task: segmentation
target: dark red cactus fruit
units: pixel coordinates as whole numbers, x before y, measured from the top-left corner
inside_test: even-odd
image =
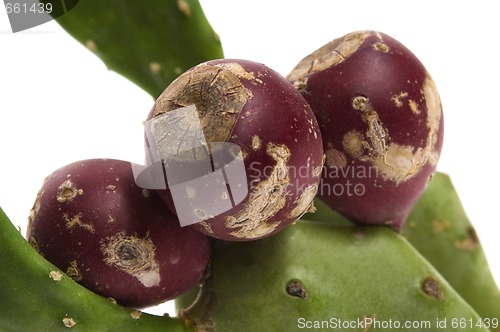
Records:
[[[72,163],[57,170],[47,177],[40,190],[30,215],[27,236],[30,243],[47,259],[79,283],[98,294],[115,299],[120,304],[128,307],[141,308],[155,305],[174,298],[195,286],[200,280],[209,260],[211,246],[210,238],[190,228],[181,228],[177,217],[171,213],[155,192],[138,187],[135,183],[131,164],[124,161],[108,159],[92,159]]]
[[[318,186],[324,157],[320,132],[315,117],[307,103],[298,91],[283,77],[264,65],[246,60],[222,59],[203,63],[185,72],[168,87],[156,101],[148,121],[152,126],[146,126],[147,145],[151,153],[164,161],[164,166],[169,188],[158,191],[169,207],[176,212],[180,219],[203,233],[219,239],[238,241],[254,240],[274,234],[295,221],[310,208]],[[199,128],[193,132],[184,128]],[[217,180],[216,172],[223,172]],[[213,166],[203,170],[204,165]],[[194,118],[186,115],[194,113]]]
[[[436,168],[443,141],[443,118],[440,98],[434,82],[420,61],[403,45],[387,35],[372,31],[361,31],[348,34],[325,45],[302,60],[287,77],[303,95],[315,113],[321,130],[326,157],[326,161],[318,196],[333,208],[354,222],[361,224],[385,224],[399,230]]]

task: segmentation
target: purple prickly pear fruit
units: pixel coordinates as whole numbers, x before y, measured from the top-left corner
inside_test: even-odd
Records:
[[[148,152],[153,154],[162,161],[169,187],[164,190],[158,190],[159,194],[180,219],[203,233],[222,240],[245,241],[266,237],[279,231],[295,221],[312,206],[319,182],[323,161],[323,149],[318,124],[312,111],[303,97],[286,79],[265,65],[246,60],[232,59],[220,59],[206,62],[192,68],[177,78],[157,99],[146,126]],[[229,164],[239,159],[240,167],[234,167]]]
[[[443,141],[443,119],[441,103],[436,85],[425,68],[415,55],[399,42],[384,34],[372,31],[360,31],[348,34],[325,45],[302,60],[287,77],[307,100],[316,116],[322,134],[326,160],[318,195],[323,201],[355,223],[364,224],[384,224],[400,230],[411,209],[423,191],[429,179],[435,171]]]
[[[56,170],[46,178],[40,190],[30,215],[27,237],[31,244],[47,259],[83,286],[102,296],[114,298],[117,303],[128,307],[141,308],[158,304],[176,297],[194,287],[200,280],[209,261],[211,251],[210,238],[188,227],[180,227],[178,219],[164,204],[155,192],[138,187],[135,182],[131,164],[125,161],[110,159],[90,159],[72,163]]]

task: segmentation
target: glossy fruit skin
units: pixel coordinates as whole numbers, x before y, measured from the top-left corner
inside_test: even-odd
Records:
[[[413,53],[399,42],[383,33],[372,31],[358,31],[332,41],[301,61],[288,77],[309,103],[315,114],[321,129],[326,157],[325,167],[318,195],[323,201],[355,223],[389,225],[399,230],[436,168],[443,142],[443,119],[441,103],[435,84],[426,69]]]
[[[27,239],[44,257],[82,285],[100,295],[112,298],[123,306],[141,308],[158,304],[176,297],[196,285],[199,281],[209,261],[211,246],[209,238],[187,227],[181,228],[177,219],[165,206],[155,192],[138,187],[135,183],[130,162],[110,159],[88,159],[67,165],[55,171],[46,178],[40,190],[30,215],[27,233]]]
[[[205,219],[193,220],[192,227],[212,237],[232,241],[248,241],[270,236],[294,222],[310,208],[319,183],[321,170],[324,161],[321,136],[317,122],[307,102],[284,77],[262,64],[247,60],[233,59],[221,59],[202,63],[183,74],[167,88],[157,100],[149,116],[149,120],[187,106],[195,104],[207,143],[220,142],[236,145],[241,151],[246,181],[239,182],[237,186],[248,188],[248,194],[238,203],[234,203],[230,209]],[[158,192],[172,210],[177,211],[169,189]],[[220,204],[215,199],[212,205]]]

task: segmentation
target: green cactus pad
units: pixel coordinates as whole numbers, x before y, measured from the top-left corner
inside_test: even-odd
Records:
[[[164,0],[132,1],[110,0],[103,1],[95,0],[80,1],[76,6],[65,14],[56,18],[57,22],[71,35],[95,54],[112,70],[124,76],[138,85],[155,98],[180,74],[193,66],[205,61],[223,57],[222,47],[218,37],[207,20],[198,0]]]
[[[403,230],[403,234],[416,249],[431,262],[447,280],[478,313],[486,319],[500,319],[500,293],[491,273],[484,253],[474,229],[461,204],[458,196],[449,177],[445,174],[437,173],[432,179],[410,215]],[[499,328],[493,331],[500,331]]]
[[[202,287],[201,295],[191,308],[181,311],[181,315],[202,331],[300,331],[308,327],[323,330],[343,331],[352,330],[388,331],[401,329],[407,331],[426,330],[438,330],[438,322],[446,321],[446,331],[488,331],[477,326],[459,328],[457,318],[475,323],[481,319],[470,306],[457,294],[441,276],[404,238],[388,228],[378,227],[367,228],[349,227],[338,227],[321,223],[302,220],[274,236],[250,243],[216,242],[210,276]]]
[[[175,318],[155,316],[121,307],[110,300],[97,295],[82,287],[39,255],[25,240],[8,219],[0,207],[0,331],[13,332],[38,331],[42,332],[71,331],[167,331],[171,332],[192,331],[179,320]]]
[[[492,319],[500,320],[500,292],[494,280],[488,265],[485,255],[475,231],[462,206],[460,200],[449,176],[443,173],[436,172],[422,195],[410,214],[403,228],[402,233],[408,240],[443,276],[450,284],[485,320]],[[347,225],[348,221],[316,198],[315,205],[317,209],[316,213],[306,214],[304,218],[325,222],[334,225]],[[492,331],[500,331],[498,327]]]

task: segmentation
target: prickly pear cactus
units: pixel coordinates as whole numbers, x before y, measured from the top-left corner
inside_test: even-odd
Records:
[[[0,207],[0,331],[16,332],[39,331],[68,331],[69,327],[73,331],[145,331],[149,332],[160,331],[179,332],[192,330],[179,320],[168,317],[162,317],[150,315],[118,306],[110,300],[97,295],[82,287],[54,266],[41,257],[28,243],[14,227]]]
[[[122,307],[83,288],[39,255],[23,238],[0,208],[0,331],[101,331],[291,331],[311,328],[316,330],[407,331],[489,331],[479,318],[500,318],[500,296],[491,276],[477,238],[447,177],[437,174],[410,216],[402,236],[385,227],[362,228],[351,226],[348,221],[320,203],[316,214],[303,216],[320,222],[300,221],[274,236],[254,242],[236,243],[217,241],[211,269],[199,293],[194,290],[178,300],[181,317],[177,319],[150,315]],[[80,2],[68,13],[55,19],[65,30],[96,55],[111,69],[131,80],[156,98],[170,82],[187,69],[204,61],[223,57],[221,44],[207,20],[197,0],[150,0],[146,2],[111,0],[106,1],[86,0]]]
[[[452,320],[458,318],[473,322],[479,321],[479,316],[449,285],[433,267],[401,236],[386,228],[338,227],[316,222],[300,221],[275,236],[250,243],[217,242],[210,276],[202,287],[201,295],[195,304],[187,310],[181,311],[181,315],[201,331],[291,331],[313,328],[324,330],[345,331],[349,329],[387,331],[401,329],[408,331],[441,329],[446,325],[446,331],[488,331],[476,326],[462,328]]]
[[[403,234],[415,248],[433,264],[448,281],[476,310],[484,319],[500,319],[500,292],[489,269],[488,264],[476,233],[461,204],[458,196],[449,177],[441,173],[437,173],[433,177],[426,190],[411,213],[403,230]],[[499,328],[493,331],[500,331]]]
[[[155,98],[179,75],[191,67],[205,61],[223,57],[222,47],[218,37],[207,20],[198,0],[161,0],[135,1],[109,0],[104,1],[94,0],[80,1],[73,9],[66,14],[56,18],[57,22],[71,35],[99,57],[108,67],[137,84]]]

